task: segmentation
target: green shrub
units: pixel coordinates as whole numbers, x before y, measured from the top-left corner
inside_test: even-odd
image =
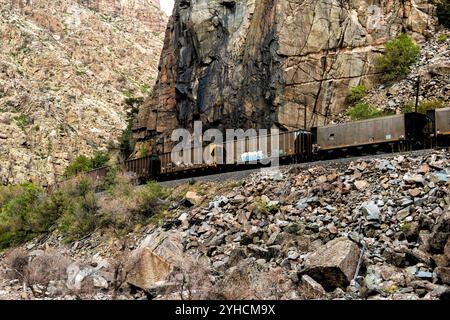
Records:
[[[172,217],[172,214],[165,210],[161,210],[160,213],[155,214],[149,218],[148,218],[147,222],[148,224],[157,225],[157,226],[162,224],[164,221],[165,220]]]
[[[445,34],[440,34],[442,35],[438,36],[437,41],[438,43],[442,44],[446,42],[448,38],[449,37]]]
[[[138,197],[138,202],[137,213],[145,216],[150,217],[156,214],[158,214],[162,211],[165,204],[163,200],[167,197],[167,195],[162,188],[160,184],[154,181],[149,181],[142,189],[138,194],[137,199]]]
[[[17,126],[23,129],[29,124],[30,124],[31,120],[28,116],[24,114],[20,114],[20,115],[14,118],[14,119],[16,122]]]
[[[52,215],[52,212],[47,210],[47,204],[45,200],[45,195],[43,190],[31,184],[27,183],[17,186],[0,187],[0,250],[20,244],[31,239],[47,230],[55,221]]]
[[[130,182],[126,177],[118,175],[118,178],[121,182],[115,185],[101,202],[101,228],[110,227],[117,235],[125,234],[137,226],[144,224],[160,224],[164,219],[170,215],[166,210],[168,202],[168,195],[157,182],[151,181],[139,191],[134,191]]]
[[[119,146],[121,154],[127,159],[132,153],[133,151],[132,142],[132,125],[133,124],[129,123],[126,129],[123,131],[121,136],[119,140],[120,146]]]
[[[149,85],[145,84],[144,84],[140,86],[140,90],[142,94],[146,94],[148,93],[150,89]]]
[[[382,111],[381,111],[365,102],[361,102],[359,103],[347,110],[347,114],[351,119],[355,121],[360,120],[369,119],[384,116],[389,114]]]
[[[438,0],[437,7],[437,14],[439,22],[443,25],[448,28],[450,28],[450,0]]]
[[[447,107],[446,103],[443,101],[439,99],[433,99],[429,100],[425,100],[419,103],[417,110],[417,112],[425,114],[428,110],[433,110]],[[410,101],[401,108],[402,113],[406,113],[415,112],[415,102]]]
[[[121,136],[119,140],[121,154],[126,158],[127,158],[132,154],[134,147],[132,141],[132,130],[134,121],[138,113],[138,107],[132,107],[127,119],[127,128],[123,131]]]
[[[420,102],[419,107],[419,112],[424,113],[429,110],[433,110],[447,107],[447,104],[443,101],[439,99],[435,98],[436,99],[426,100]]]
[[[84,237],[95,231],[99,227],[101,226],[98,213],[98,208],[94,192],[90,192],[82,197],[73,199],[67,203],[67,207],[65,208],[59,221],[59,225],[58,229],[63,233],[64,239],[68,242],[74,241]]]
[[[80,155],[76,157],[72,163],[67,167],[65,171],[64,176],[68,178],[84,172],[87,172],[94,169],[104,167],[110,159],[108,155],[100,151],[96,151],[95,155],[91,158],[84,155]]]
[[[142,145],[139,151],[139,156],[141,157],[145,157],[149,155],[149,151],[147,147],[144,145]]]
[[[114,192],[115,188],[120,182],[118,178],[118,168],[114,166],[115,167],[110,167],[106,175],[102,180],[101,182],[100,189],[105,191],[111,194]]]
[[[410,231],[412,226],[411,227],[411,223],[406,222],[401,224],[400,223],[400,227],[399,225],[401,231],[405,233],[409,232]]]
[[[111,228],[118,234],[124,234],[131,231],[134,227],[146,223],[159,223],[170,214],[166,211],[168,194],[157,182],[151,181],[139,191],[134,190],[128,177],[116,174],[111,180],[109,191],[101,196],[94,194],[95,187],[86,179],[75,181],[71,180],[59,189],[49,193],[31,184],[25,184],[17,186],[0,186],[0,251],[15,246],[22,244],[38,236],[57,230],[66,242],[71,242],[85,237],[99,229]]]
[[[365,86],[363,85],[357,85],[359,86],[355,86],[351,87],[348,95],[346,100],[348,105],[354,105],[357,103],[361,102],[364,97],[365,97],[367,90]]]
[[[105,166],[108,162],[110,159],[109,155],[106,154],[100,151],[96,151],[93,158],[91,158],[91,165],[92,169],[100,168]]]
[[[88,157],[84,155],[78,155],[74,160],[66,169],[64,175],[67,177],[71,177],[83,172],[86,172],[92,169],[92,163],[89,157]]]
[[[85,179],[65,189],[57,190],[49,195],[40,188],[28,183],[17,186],[0,187],[0,250],[19,245],[36,237],[50,232],[58,228],[66,240],[71,241],[87,235],[100,225],[97,202],[91,186]]]
[[[410,70],[410,67],[417,61],[420,50],[419,48],[409,36],[405,34],[400,34],[398,37],[386,43],[384,54],[376,59],[377,66],[382,75],[381,76],[382,80],[389,84],[405,77]]]
[[[142,104],[144,102],[144,98],[142,97],[136,97],[132,91],[128,91],[124,92],[125,97],[126,95],[125,104],[126,104],[131,107],[135,108]]]
[[[409,102],[407,103],[401,107],[401,112],[404,113],[408,113],[415,112],[415,103],[413,102]]]
[[[262,199],[260,197],[256,202],[256,207],[255,212],[258,214],[268,215],[269,214],[273,214],[277,213],[279,209],[278,205],[270,205]]]
[[[65,240],[69,242],[79,239],[91,233],[96,229],[102,225],[100,223],[99,208],[93,187],[88,180],[82,179],[79,183],[74,186],[69,188],[59,195],[60,196],[59,200],[63,205],[60,210],[60,217],[58,221],[58,229],[63,235]]]

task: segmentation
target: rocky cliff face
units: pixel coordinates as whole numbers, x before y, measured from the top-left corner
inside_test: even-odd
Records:
[[[149,87],[153,86],[157,73],[157,66],[168,16],[161,12],[158,0],[128,0],[124,1],[104,0],[99,1],[71,0],[50,1],[46,0],[0,0],[0,183],[17,183],[27,180],[43,184],[51,183],[62,173],[72,158],[80,154],[92,154],[94,150],[116,145],[122,131],[126,126],[127,107],[124,101],[128,98],[145,97]]]
[[[144,141],[179,126],[190,127],[195,119],[201,119],[206,127],[232,128],[261,127],[268,128],[275,126],[286,129],[309,127],[326,122],[330,115],[343,111],[345,98],[350,87],[362,83],[369,87],[373,85],[377,77],[374,60],[386,41],[403,31],[409,32],[420,43],[435,27],[434,6],[427,1],[376,1],[356,0],[352,1],[320,0],[289,1],[285,0],[207,1],[177,0],[172,18],[167,29],[165,43],[160,63],[160,74],[152,95],[141,109],[134,129],[136,140]]]

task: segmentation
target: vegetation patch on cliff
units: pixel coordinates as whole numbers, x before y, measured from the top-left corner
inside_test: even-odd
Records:
[[[394,39],[386,43],[384,54],[377,59],[377,64],[378,68],[381,73],[381,80],[389,84],[390,84],[405,77],[409,72],[412,65],[417,61],[420,51],[420,50],[416,43],[406,34],[401,34]]]
[[[368,102],[361,101],[349,109],[347,110],[347,114],[353,121],[369,119],[385,116],[389,115],[389,113],[378,109],[375,107],[367,103]]]
[[[76,157],[73,161],[66,169],[64,175],[67,178],[75,176],[78,174],[102,167],[106,165],[110,158],[109,155],[98,150],[93,157],[88,157],[84,155],[80,155]]]
[[[425,113],[428,111],[447,107],[447,104],[443,101],[439,99],[429,99],[431,100],[426,100],[422,101],[418,104],[417,111],[417,112],[426,114]],[[416,107],[414,102],[412,101],[402,106],[402,111],[403,113],[414,112],[416,111]]]

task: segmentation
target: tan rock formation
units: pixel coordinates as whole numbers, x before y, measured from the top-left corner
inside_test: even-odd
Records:
[[[158,8],[158,0],[101,1],[67,0],[54,1],[50,0],[0,0],[0,183],[18,183],[27,180],[46,185],[53,182],[76,155],[83,154],[92,155],[95,149],[105,150],[109,146],[118,144],[118,139],[126,126],[127,106],[124,101],[128,98],[146,97],[149,86],[153,86],[167,18]]]

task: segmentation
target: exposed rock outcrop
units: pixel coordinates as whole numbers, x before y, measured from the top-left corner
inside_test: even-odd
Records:
[[[126,125],[128,105],[124,102],[128,98],[144,98],[147,94],[147,89],[153,85],[157,74],[157,66],[167,20],[167,16],[159,9],[155,0],[126,1],[106,0],[99,1],[65,0],[61,1],[43,0],[0,0],[0,183],[18,183],[28,180],[44,185],[52,183],[74,157],[80,154],[92,155],[95,149],[105,150],[109,146],[118,146],[118,139]]]
[[[306,127],[324,123],[332,114],[342,112],[348,89],[352,86],[362,83],[371,88],[377,77],[373,59],[382,49],[384,43],[401,32],[408,32],[420,42],[435,28],[434,7],[429,1],[382,1],[375,5],[370,1],[307,0],[303,1],[271,0],[221,1],[177,1],[166,34],[166,39],[160,63],[160,74],[152,95],[141,109],[134,129],[136,140],[145,141],[157,136],[169,136],[168,131],[177,127],[192,127],[194,120],[201,119],[206,127],[230,128],[241,127],[268,128],[276,126],[286,129],[303,128],[306,107]]]

